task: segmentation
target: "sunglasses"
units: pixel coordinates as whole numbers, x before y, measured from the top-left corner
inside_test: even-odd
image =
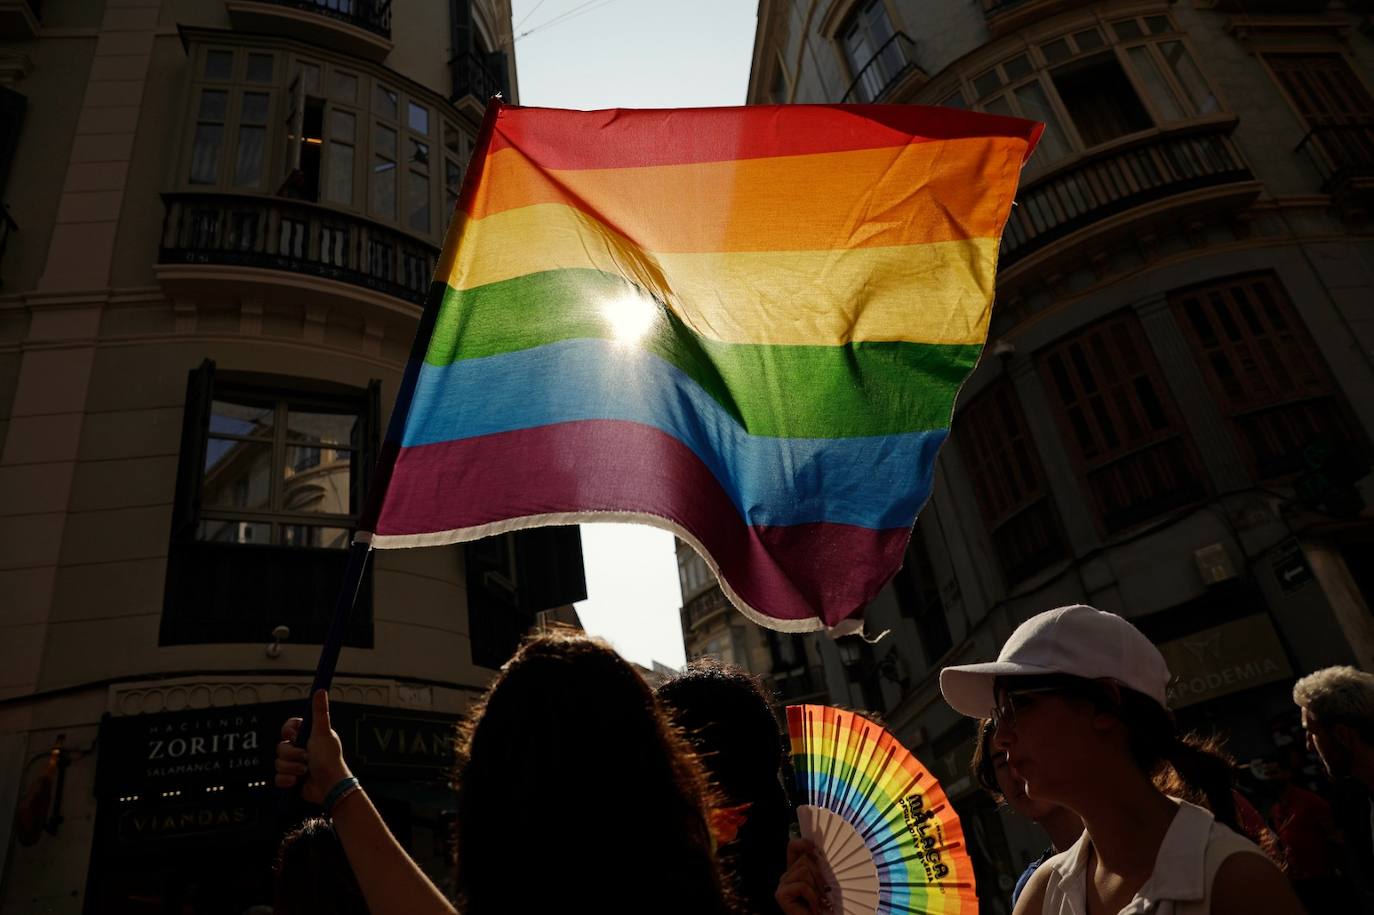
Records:
[[[1003,723],[1014,725],[1019,704],[1023,709],[1027,703],[1023,701],[1027,696],[1067,692],[1064,686],[1047,686],[1004,691],[1000,702],[990,712],[989,717],[993,730]]]

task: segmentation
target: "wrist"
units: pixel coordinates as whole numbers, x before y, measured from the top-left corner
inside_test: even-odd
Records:
[[[332,816],[332,813],[345,798],[361,790],[359,779],[349,774],[335,781],[325,795],[321,805],[326,816]]]

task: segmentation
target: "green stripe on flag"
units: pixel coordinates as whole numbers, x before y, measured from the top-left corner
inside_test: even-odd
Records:
[[[947,428],[959,386],[977,361],[981,346],[891,342],[860,342],[837,346],[725,344],[697,334],[657,302],[620,277],[584,268],[531,274],[459,292],[447,286],[425,362],[438,365],[529,349],[561,340],[591,338],[616,339],[618,330],[607,314],[645,315],[649,327],[642,337],[625,343],[653,354],[682,370],[728,411],[751,435],[794,438],[838,438],[897,434]]]

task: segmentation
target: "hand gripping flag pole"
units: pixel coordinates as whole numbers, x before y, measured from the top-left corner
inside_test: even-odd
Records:
[[[330,688],[342,648],[342,640],[355,605],[372,546],[372,536],[400,449],[402,434],[424,357],[444,295],[444,283],[435,280],[426,297],[410,354],[388,425],[386,436],[381,448],[373,480],[368,490],[358,528],[350,545],[347,563],[336,599],[329,628],[323,644],[310,690],[305,701],[301,728],[295,743],[303,748],[308,741],[312,726],[313,697],[318,691]],[[489,100],[473,156],[448,233],[452,237],[461,231],[465,210],[464,202],[477,186],[490,137],[502,103],[499,95]],[[446,249],[453,239],[446,239]]]

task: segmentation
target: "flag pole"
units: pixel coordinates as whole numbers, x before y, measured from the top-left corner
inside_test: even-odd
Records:
[[[351,543],[344,575],[335,602],[332,618],[302,715],[302,726],[294,743],[303,748],[309,739],[312,725],[313,696],[320,690],[328,690],[336,670],[345,631],[355,605],[370,552],[372,538],[400,448],[405,424],[421,367],[443,299],[445,283],[432,282],[422,311],[410,354],[380,451],[374,477],[367,494],[357,530]],[[498,94],[489,100],[457,206],[453,225],[445,242],[445,250],[456,241],[455,229],[461,233],[461,219],[476,188],[502,101]]]

